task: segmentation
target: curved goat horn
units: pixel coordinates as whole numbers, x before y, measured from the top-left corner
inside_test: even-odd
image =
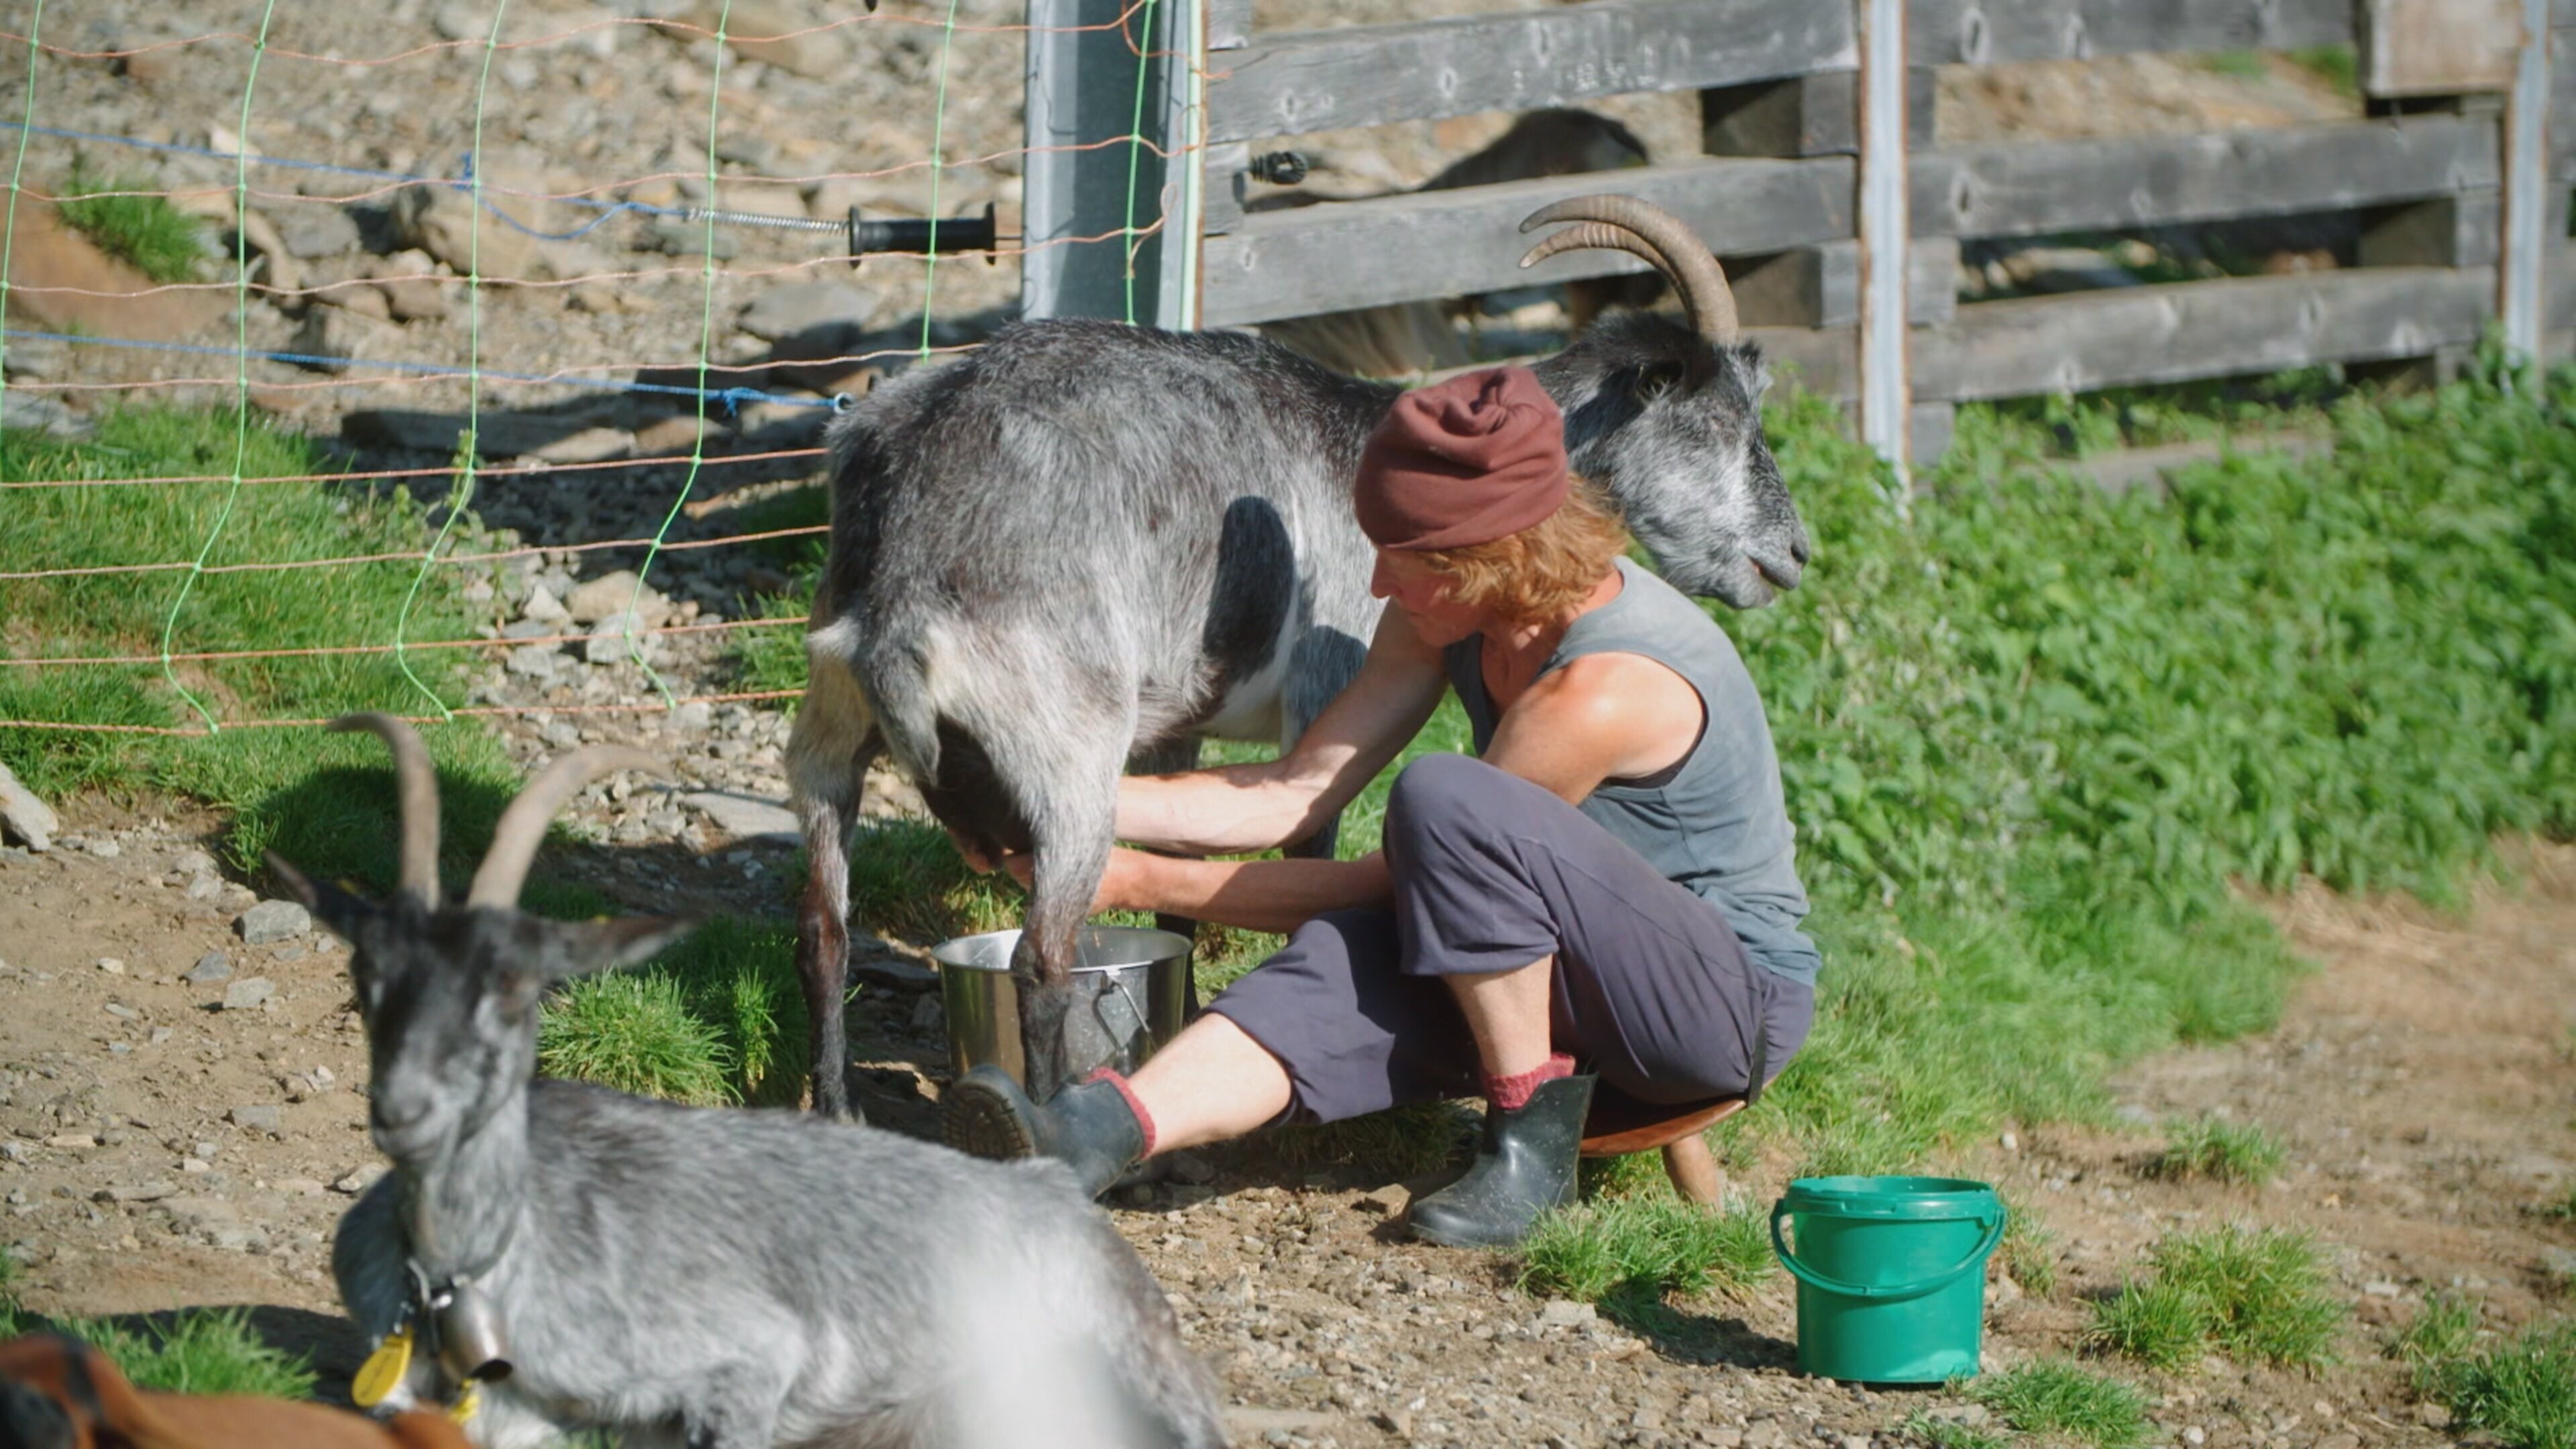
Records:
[[[668,769],[657,757],[623,746],[597,745],[557,758],[512,800],[497,823],[491,843],[472,880],[466,904],[497,909],[514,906],[549,821],[571,796],[600,775],[628,767],[668,778]]]
[[[401,835],[398,862],[400,888],[425,908],[435,910],[439,902],[438,858],[440,827],[438,793],[433,769],[423,741],[409,723],[385,713],[362,711],[332,720],[327,727],[336,733],[365,729],[381,738],[394,756]]]
[[[1679,218],[1635,196],[1601,194],[1565,199],[1533,213],[1520,224],[1523,232],[1556,222],[1592,223],[1567,229],[1537,244],[1521,260],[1524,268],[1568,250],[1603,248],[1627,251],[1654,263],[1678,291],[1697,333],[1713,343],[1731,342],[1737,334],[1737,311],[1723,271],[1713,254]]]

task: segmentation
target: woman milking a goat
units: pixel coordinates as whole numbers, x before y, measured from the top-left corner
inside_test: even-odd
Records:
[[[1818,953],[1799,927],[1806,911],[1776,759],[1759,696],[1728,636],[1690,599],[1623,557],[1625,534],[1589,488],[1570,477],[1559,407],[1524,368],[1473,373],[1400,396],[1366,443],[1353,496],[1359,523],[1377,549],[1372,591],[1388,601],[1358,677],[1279,760],[1121,781],[1115,852],[1093,908],[1166,912],[1290,936],[1285,948],[1235,983],[1129,1079],[1105,1071],[1037,1105],[998,1067],[967,1072],[946,1097],[951,1143],[985,1156],[1063,1158],[1096,1193],[1141,1159],[1287,1122],[1328,1123],[1419,1100],[1482,1094],[1489,1110],[1476,1161],[1461,1180],[1414,1202],[1414,1233],[1453,1246],[1509,1244],[1573,1194],[1578,1146],[1597,1091],[1649,1112],[1759,1093],[1808,1036]],[[1176,858],[1253,854],[1301,837],[1345,806],[1414,738],[1452,687],[1472,723],[1478,756],[1427,755],[1400,773],[1388,802],[1382,850],[1354,860]]]

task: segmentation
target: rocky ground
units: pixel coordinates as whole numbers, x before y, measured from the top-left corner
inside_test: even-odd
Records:
[[[1988,1367],[2076,1348],[2086,1298],[2113,1288],[2161,1231],[2230,1220],[2306,1227],[2326,1245],[2335,1295],[2353,1310],[2338,1366],[2310,1376],[2210,1362],[2181,1376],[2147,1376],[2161,1437],[2188,1445],[2400,1449],[2450,1442],[2440,1410],[2413,1402],[2385,1344],[2435,1290],[2467,1291],[2505,1325],[2566,1308],[2576,1229],[2533,1209],[2564,1197],[2576,1169],[2569,1011],[2576,979],[2576,848],[2514,851],[2521,887],[2483,890],[2462,918],[2308,891],[2269,906],[2319,966],[2275,1033],[2142,1063],[2117,1084],[2138,1123],[2212,1110],[2261,1125],[2288,1144],[2289,1170],[2266,1190],[2151,1177],[2154,1132],[2023,1125],[1947,1165],[2030,1202],[2060,1236],[2061,1285],[2041,1298],[1998,1272],[1989,1286]],[[379,1168],[363,1128],[364,1043],[345,988],[345,949],[212,869],[209,815],[145,815],[74,800],[55,851],[0,850],[0,1228],[37,1310],[134,1315],[194,1304],[249,1304],[265,1333],[314,1353],[333,1387],[364,1352],[335,1314],[325,1244],[334,1218]],[[1983,1411],[1941,1392],[1856,1390],[1796,1375],[1794,1301],[1781,1277],[1740,1295],[1676,1301],[1672,1324],[1643,1336],[1578,1305],[1522,1295],[1505,1259],[1406,1243],[1392,1220],[1425,1185],[1286,1175],[1255,1153],[1196,1164],[1177,1181],[1121,1190],[1110,1211],[1169,1292],[1193,1341],[1223,1372],[1242,1441],[1317,1445],[1696,1444],[1763,1449],[1820,1439],[1847,1449],[1900,1442],[1899,1424],[1919,1408],[1973,1419]],[[898,1129],[927,1133],[944,1059],[908,992],[869,989],[853,1014],[874,1117]],[[571,867],[638,900],[687,891],[739,901],[771,890],[713,854],[667,881],[600,847]],[[1736,1184],[1765,1202],[1785,1184],[1787,1163],[1763,1163]]]

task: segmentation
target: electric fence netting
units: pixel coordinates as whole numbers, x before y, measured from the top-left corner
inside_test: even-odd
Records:
[[[1138,0],[1053,10],[1005,0],[424,0],[84,6],[28,0],[0,32],[0,136],[11,174],[0,262],[0,749],[20,758],[101,749],[105,735],[209,735],[376,708],[424,722],[474,715],[534,716],[557,744],[563,715],[670,714],[795,696],[802,589],[824,552],[823,430],[883,377],[968,350],[1018,312],[1031,253],[1093,249],[1126,266],[1163,227],[1180,147],[1148,121],[1147,76],[1174,62],[1172,5]],[[1023,86],[1037,46],[1078,42],[1136,98],[1108,125],[1033,147],[1023,127]],[[1130,173],[1122,216],[1088,231],[1021,225],[1022,175],[1053,150]]]

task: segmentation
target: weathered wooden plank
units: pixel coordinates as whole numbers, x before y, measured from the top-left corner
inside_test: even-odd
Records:
[[[1909,58],[1914,65],[1987,64],[2136,52],[2201,52],[2243,49],[2290,49],[2355,41],[2353,0],[1912,0],[1908,14]]]
[[[2493,119],[2416,115],[2402,119],[2103,140],[1989,143],[1945,148],[1918,158],[1912,177],[1912,217],[1917,235],[2005,236],[2348,207],[2438,195],[2463,188],[2494,186],[2499,180],[2499,130]]]
[[[2523,27],[2522,0],[2359,0],[2359,81],[2364,94],[2381,97],[2504,91],[2513,84]]]
[[[1214,51],[1239,49],[1250,43],[1253,30],[1254,10],[1253,0],[1207,0],[1207,49]]]
[[[1966,400],[2096,390],[2106,387],[2258,372],[2336,361],[2428,356],[2447,344],[2475,343],[2494,315],[2496,275],[2493,269],[2386,268],[2281,277],[2222,280],[1963,306],[1951,327],[1916,334],[1913,358],[1914,389],[1924,399]]]
[[[1494,110],[1527,110],[1614,94],[1721,86],[1856,64],[1848,5],[1752,0],[1595,0],[1549,10],[1256,36],[1209,85],[1210,140],[1239,140]]]
[[[1240,142],[1211,145],[1203,152],[1201,230],[1203,235],[1215,235],[1234,230],[1243,216],[1249,178],[1246,173],[1251,160],[1248,146]]]
[[[1776,252],[1852,234],[1853,162],[1843,157],[1800,161],[1708,159],[1623,171],[1614,176],[1574,175],[1446,191],[1422,192],[1245,215],[1232,234],[1208,238],[1203,259],[1204,325],[1217,326],[1645,270],[1645,263],[1623,253],[1594,250],[1567,254],[1523,272],[1517,260],[1537,238],[1516,231],[1522,218],[1552,201],[1607,189],[1644,198],[1684,219],[1720,256]]]

